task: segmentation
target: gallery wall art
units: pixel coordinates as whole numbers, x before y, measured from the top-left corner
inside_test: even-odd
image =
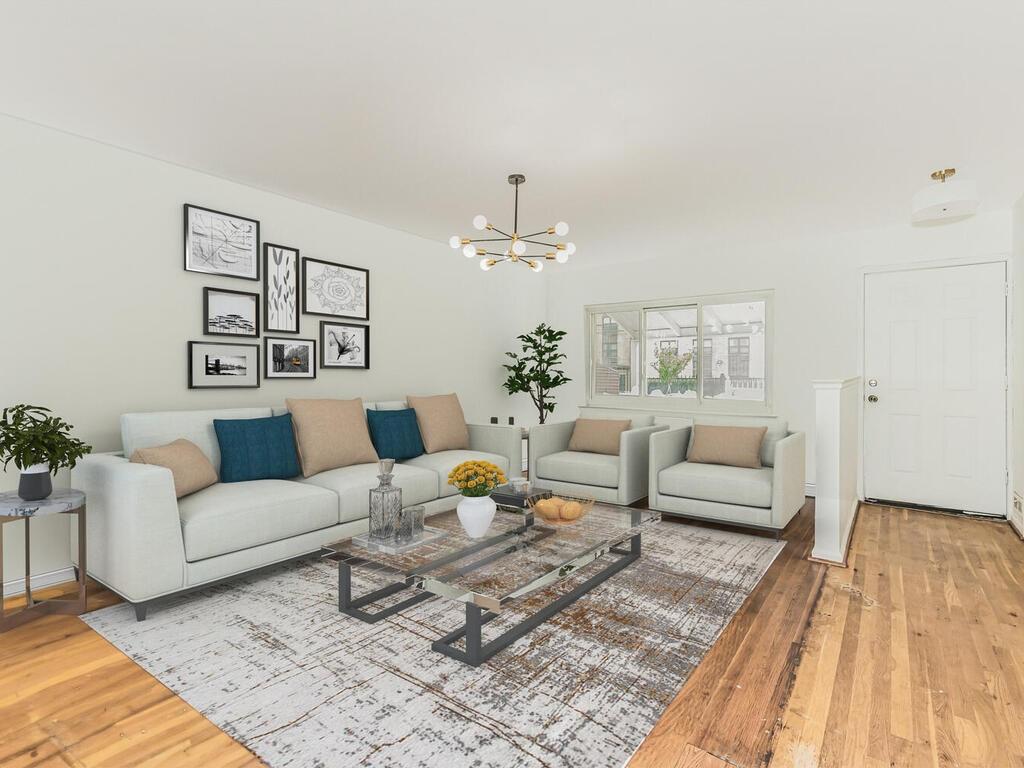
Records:
[[[293,338],[265,337],[265,378],[277,378],[288,379],[301,378],[312,379],[316,377],[316,340]]]
[[[299,250],[271,243],[263,243],[264,261],[264,319],[266,331],[282,333],[299,333],[299,301],[298,292]]]
[[[188,271],[254,280],[259,280],[259,253],[260,223],[256,220],[185,203],[184,210],[184,269]]]
[[[302,259],[303,311],[308,314],[348,318],[367,321],[369,317],[369,270],[306,257]]]
[[[259,295],[254,293],[207,287],[204,290],[204,335],[213,335],[259,337]]]
[[[370,369],[370,329],[366,326],[325,321],[320,322],[321,369],[334,368]]]
[[[188,385],[190,389],[209,388],[259,388],[259,346],[255,344],[236,344],[219,342],[189,341],[188,346]]]

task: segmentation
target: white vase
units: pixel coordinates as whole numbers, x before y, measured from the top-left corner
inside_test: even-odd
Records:
[[[478,497],[463,497],[457,505],[457,511],[460,522],[469,537],[476,539],[485,536],[494,517],[496,510],[496,502],[489,496],[482,496]]]

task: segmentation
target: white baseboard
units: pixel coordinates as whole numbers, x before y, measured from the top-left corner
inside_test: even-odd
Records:
[[[807,482],[809,483],[805,483],[805,496],[810,497],[816,497],[816,487],[815,483],[811,483]]]
[[[69,566],[61,569],[34,575],[30,579],[31,586],[33,591],[57,584],[75,580],[75,573],[73,568]],[[14,580],[3,583],[3,595],[6,597],[23,594],[25,590],[24,578]]]

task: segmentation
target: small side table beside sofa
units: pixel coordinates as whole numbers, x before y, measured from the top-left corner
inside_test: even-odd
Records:
[[[53,614],[80,615],[86,611],[86,495],[81,491],[71,489],[55,490],[46,500],[26,501],[13,492],[0,493],[0,574],[3,566],[3,524],[20,520],[25,521],[25,607],[11,612],[4,611],[2,581],[0,579],[0,632],[4,632],[40,616]],[[31,520],[55,514],[76,514],[78,524],[78,540],[77,595],[72,598],[47,599],[38,601],[33,598],[31,584],[31,547],[30,528]]]

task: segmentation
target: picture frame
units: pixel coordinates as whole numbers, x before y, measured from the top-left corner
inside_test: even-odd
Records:
[[[264,347],[265,366],[264,379],[316,379],[316,354],[317,343],[315,339],[306,339],[290,337],[278,337],[264,336]]]
[[[370,326],[356,324],[321,321],[319,338],[321,352],[320,369],[355,369],[368,370],[370,366]]]
[[[303,313],[307,314],[369,321],[369,270],[339,263],[304,257],[302,263]]]
[[[259,253],[260,231],[260,222],[254,219],[186,203],[183,210],[184,228],[184,267],[186,271],[259,281],[260,277]]]
[[[263,245],[263,298],[265,331],[269,332],[298,334],[300,330],[299,283],[300,259],[300,249],[266,242]]]
[[[204,312],[203,335],[258,338],[260,334],[260,296],[256,293],[209,287],[204,287]]]
[[[260,349],[258,344],[236,344],[224,342],[188,341],[188,389],[243,388],[258,388],[260,384],[259,368],[260,360]]]

